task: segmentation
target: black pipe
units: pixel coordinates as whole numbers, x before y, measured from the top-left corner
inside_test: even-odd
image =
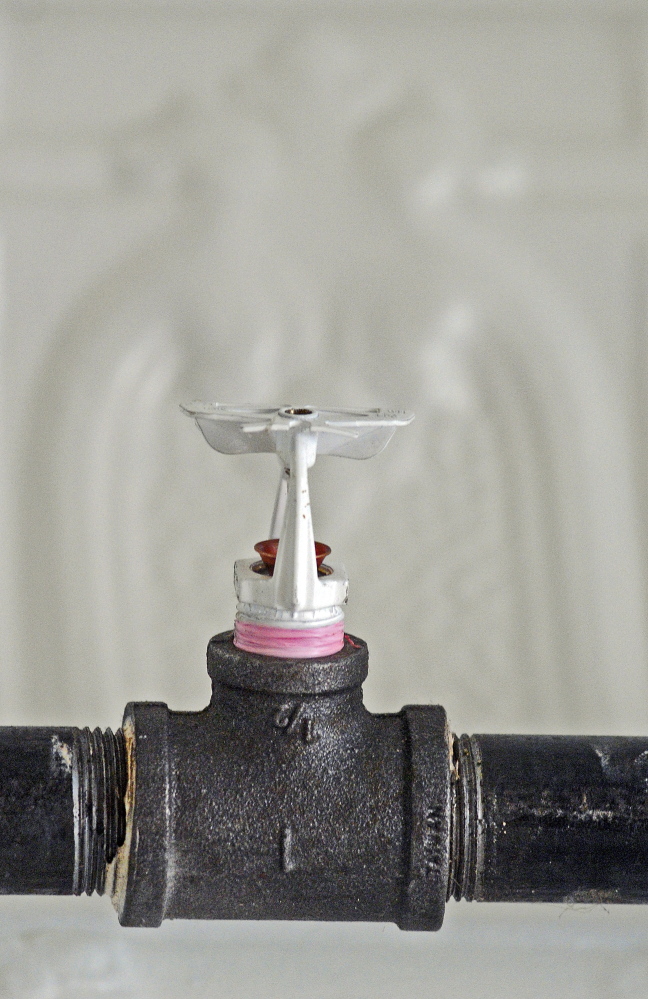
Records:
[[[349,636],[341,653],[321,659],[284,661],[239,651],[227,633],[211,640],[207,659],[214,690],[210,705],[202,712],[172,712],[164,704],[142,703],[127,706],[123,731],[37,728],[0,728],[0,892],[74,894],[109,889],[123,925],[155,926],[165,918],[327,919],[395,921],[404,929],[439,929],[447,897],[480,901],[648,902],[648,738],[450,735],[442,707],[410,705],[397,714],[373,715],[363,707],[361,685],[367,673],[367,645]]]
[[[126,772],[124,742],[121,731],[116,732],[73,728],[21,727],[1,727],[0,732],[0,894],[74,894],[104,892],[106,867],[114,857],[125,836],[125,808]]]
[[[518,901],[618,903],[644,903],[648,901],[648,738],[481,735],[459,739],[455,751],[461,776],[455,803],[464,832],[463,861],[454,865],[452,895],[480,901]]]

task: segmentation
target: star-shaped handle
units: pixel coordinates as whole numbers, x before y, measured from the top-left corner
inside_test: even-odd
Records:
[[[181,408],[194,419],[210,446],[222,453],[230,454],[275,452],[279,456],[282,468],[269,537],[279,537],[279,545],[273,579],[277,607],[287,610],[304,611],[315,605],[314,596],[318,581],[308,483],[308,470],[320,454],[366,460],[382,451],[397,428],[411,423],[414,414],[400,411],[375,409],[365,410],[318,409],[312,406],[266,407],[195,403]]]

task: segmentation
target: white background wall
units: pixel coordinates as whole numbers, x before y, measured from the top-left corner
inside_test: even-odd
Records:
[[[117,725],[127,699],[166,700],[173,708],[200,708],[209,696],[203,655],[209,636],[232,625],[231,565],[267,533],[276,473],[271,458],[216,456],[176,406],[191,399],[408,407],[418,418],[372,463],[319,462],[313,477],[316,534],[347,564],[352,587],[347,626],[371,643],[367,704],[382,711],[420,700],[444,703],[456,731],[648,732],[645,571],[648,559],[647,135],[646,8],[642,3],[517,0],[308,4],[13,0],[1,13],[0,230],[2,249],[0,479],[0,721],[5,724]],[[372,926],[167,924],[157,931],[120,930],[107,899],[2,899],[0,905],[0,997],[320,997],[517,996],[638,996],[648,992],[647,913],[629,909],[449,905],[445,928],[435,937]]]

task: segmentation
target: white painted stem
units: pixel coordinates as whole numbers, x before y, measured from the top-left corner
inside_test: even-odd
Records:
[[[291,431],[290,450],[290,466],[285,509],[274,575],[276,606],[290,610],[300,610],[312,607],[318,580],[308,482],[308,468],[314,463],[317,449],[317,434],[300,428]]]
[[[279,538],[282,530],[285,514],[287,498],[289,477],[289,469],[285,467],[284,463],[280,457],[281,469],[269,534],[269,539]]]

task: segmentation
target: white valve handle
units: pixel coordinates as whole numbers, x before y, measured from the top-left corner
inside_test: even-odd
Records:
[[[308,471],[320,453],[363,460],[376,455],[386,446],[397,427],[409,424],[414,419],[411,413],[389,410],[317,410],[313,407],[264,407],[195,403],[181,408],[194,419],[210,446],[223,454],[275,452],[281,463],[281,471],[269,537],[280,539],[272,582],[272,605],[283,622],[303,627],[304,615],[322,609],[322,598],[317,594],[324,584],[318,579],[308,482]],[[264,615],[272,608],[265,607]]]

